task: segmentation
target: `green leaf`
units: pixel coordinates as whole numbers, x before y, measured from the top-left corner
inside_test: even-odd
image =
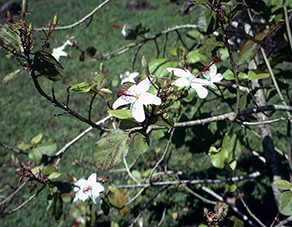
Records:
[[[37,164],[39,164],[41,160],[42,156],[42,154],[39,150],[35,149],[31,149],[29,152],[29,158],[35,162]]]
[[[171,67],[177,67],[179,63],[171,61],[168,59],[162,58],[158,59],[155,59],[150,61],[148,65],[149,65],[149,69],[150,73],[155,75],[159,78],[170,75],[169,74],[169,73],[166,69],[166,68]]]
[[[130,139],[127,133],[124,132],[120,130],[116,130],[108,133],[102,137],[101,138],[95,145],[95,149],[93,157],[94,163],[98,171],[106,171],[112,168],[121,162],[123,158],[127,155],[129,149]]]
[[[235,63],[237,65],[242,65],[243,63],[251,61],[255,56],[257,53],[260,46],[261,45],[254,41],[256,40],[248,40],[240,50],[238,58]],[[262,41],[266,36],[268,31],[266,30],[256,35],[255,39]]]
[[[232,184],[231,186],[230,184],[229,191],[230,192],[235,192],[237,188],[238,187],[234,184]]]
[[[105,88],[102,88],[98,91],[110,94],[113,92],[109,89]]]
[[[222,75],[224,79],[229,80],[234,80],[235,78],[233,73],[231,69],[228,68]]]
[[[292,184],[288,181],[280,179],[275,181],[274,180],[273,184],[280,189],[285,190],[290,190],[292,188]]]
[[[60,219],[63,213],[63,201],[61,195],[62,194],[55,192],[57,193],[50,194],[48,195],[47,200],[48,203],[47,210],[50,216],[56,221]]]
[[[53,165],[49,165],[45,166],[45,167],[42,171],[42,173],[48,176],[52,173],[55,172],[57,172],[57,170],[55,166]]]
[[[36,57],[42,61],[44,61],[52,64],[57,66],[62,69],[63,69],[63,67],[49,52],[41,51],[37,51],[35,54]]]
[[[108,113],[117,118],[122,119],[126,119],[133,118],[133,117],[130,110],[128,109],[120,109],[116,110],[109,110]]]
[[[279,211],[284,215],[290,216],[292,213],[292,192],[290,191],[285,191],[280,195],[279,200]]]
[[[49,80],[56,81],[60,80],[63,76],[58,72],[53,64],[47,61],[43,60],[39,58],[36,58],[35,63],[34,61],[34,66],[37,71],[42,75],[49,79]]]
[[[248,73],[248,78],[249,80],[256,79],[262,79],[267,78],[271,75],[268,73],[263,73],[263,72],[261,73],[254,70],[250,70]]]
[[[62,174],[63,173],[53,172],[48,176],[48,179],[55,179],[61,176]]]
[[[86,92],[86,93],[90,91],[91,90],[93,85],[88,84],[90,83],[84,82],[82,82],[77,84],[71,85],[70,89],[73,91],[78,92]]]
[[[203,55],[204,54],[199,53],[199,49],[195,49],[197,50],[191,51],[187,54],[187,58],[191,64],[192,63],[207,61],[208,60],[207,56]]]
[[[38,144],[34,149],[37,150],[43,154],[45,154],[49,156],[53,154],[56,150],[57,149],[57,145],[54,141],[50,140],[47,140],[43,142]]]
[[[2,83],[6,83],[15,77],[21,70],[19,69],[17,70],[16,70],[12,72],[5,75],[2,80]]]
[[[39,134],[31,139],[31,144],[35,144],[39,143],[43,136],[42,132],[41,134],[40,132]]]
[[[150,141],[149,142],[149,137],[146,135],[141,134],[143,133],[137,133],[134,138],[134,149],[137,154],[141,154],[145,153],[148,149]]]
[[[4,23],[4,24],[1,28],[0,32],[0,36],[5,45],[9,46],[7,47],[11,47],[14,49],[19,52],[23,52],[24,50],[22,46],[21,40],[20,37],[17,32],[18,30],[17,26],[15,24],[11,23]]]
[[[118,208],[120,208],[124,206],[128,201],[128,199],[123,192],[122,192],[116,188],[111,188],[109,194],[109,199],[112,205],[113,205]],[[123,217],[129,212],[129,206],[125,206],[124,208],[118,210],[120,215]]]
[[[248,81],[249,79],[247,74],[242,72],[239,72],[238,77],[238,79],[244,81]]]
[[[132,120],[130,120],[124,119],[120,121],[119,124],[119,128],[123,130],[133,128],[138,126],[140,125],[136,122]]]
[[[220,36],[214,36],[210,38],[209,38],[205,41],[204,45],[199,48],[199,52],[202,54],[206,54],[213,51],[215,48],[220,47],[224,47],[224,43],[221,38]]]
[[[211,147],[209,151],[209,155],[211,156],[211,162],[214,167],[222,169],[225,167],[225,162],[228,158],[229,157],[228,150],[224,148],[223,148],[220,150],[215,149],[217,148]]]

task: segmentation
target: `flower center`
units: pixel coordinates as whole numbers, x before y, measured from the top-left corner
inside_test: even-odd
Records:
[[[89,187],[85,187],[83,190],[83,192],[84,194],[89,192],[92,191],[92,186],[87,186]]]
[[[122,96],[123,99],[127,100],[127,97],[133,97],[137,99],[140,97],[132,91],[126,90],[122,90],[118,92],[119,96]]]

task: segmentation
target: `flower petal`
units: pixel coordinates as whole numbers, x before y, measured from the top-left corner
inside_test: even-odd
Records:
[[[189,80],[188,80],[184,78],[180,78],[176,80],[172,83],[172,84],[178,87],[186,87],[190,86],[190,84]]]
[[[143,122],[145,120],[145,116],[143,104],[139,101],[139,99],[136,100],[136,101],[132,103],[130,109],[133,116],[135,120],[139,122]]]
[[[94,204],[99,204],[100,200],[100,192],[104,191],[104,189],[105,189],[101,183],[97,182],[97,183],[93,185],[92,189],[91,194],[90,196]]]
[[[94,185],[96,182],[97,178],[97,174],[96,173],[92,173],[88,178],[88,184],[90,185]]]
[[[221,73],[219,73],[217,74],[216,75],[213,79],[212,77],[212,82],[220,82],[223,78],[222,74]]]
[[[113,104],[112,108],[115,109],[116,109],[121,106],[129,104],[135,101],[137,99],[135,98],[136,97],[123,95],[119,97]]]
[[[160,105],[161,103],[161,99],[155,95],[148,92],[141,94],[139,98],[139,102],[143,104],[144,105],[152,104],[156,105]]]
[[[211,86],[209,87],[215,88],[216,86],[210,81],[205,79],[195,78],[191,80],[191,84],[195,84],[202,85]]]
[[[151,86],[151,83],[149,79],[147,78],[143,80],[136,86],[135,91],[136,94],[141,94],[147,92]],[[133,86],[129,89],[130,90]]]
[[[189,70],[185,70],[178,68],[165,68],[171,73],[172,71],[174,75],[178,77],[189,78],[190,76],[191,75],[192,75]]]
[[[206,98],[207,94],[208,96],[208,90],[204,87],[198,84],[192,83],[191,86],[194,90],[195,89],[199,97],[199,98],[203,99]]]

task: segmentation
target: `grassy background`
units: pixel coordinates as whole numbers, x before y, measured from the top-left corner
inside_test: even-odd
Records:
[[[26,73],[22,73],[7,84],[0,84],[0,141],[12,146],[21,141],[29,142],[32,137],[42,132],[45,138],[52,138],[58,145],[59,149],[89,126],[67,115],[55,117],[54,114],[63,113],[38,94],[29,77]],[[50,44],[52,48],[62,45],[61,40],[65,41],[73,35],[78,42],[81,49],[85,49],[89,46],[94,46],[100,54],[105,54],[131,42],[124,39],[120,29],[113,28],[112,23],[122,26],[126,23],[133,26],[139,23],[150,28],[149,36],[176,25],[196,23],[199,13],[199,8],[188,15],[180,15],[179,10],[183,5],[184,1],[179,1],[172,3],[168,0],[150,1],[151,9],[128,11],[125,6],[129,1],[117,1],[113,0],[94,16],[89,28],[83,29],[83,25],[70,30],[54,32]],[[193,223],[195,216],[197,224],[200,220],[203,204],[177,187],[161,194],[156,200],[161,201],[151,206],[143,217],[151,223],[159,220],[159,215],[155,211],[163,209],[165,200],[173,201],[168,208],[169,212],[165,220],[165,226],[180,226]],[[58,12],[60,26],[73,23],[81,18],[102,2],[94,0],[71,0],[65,1],[51,0],[45,1],[29,0],[29,9],[32,15],[27,18],[37,27],[45,26]],[[62,72],[64,77],[60,82],[54,83],[44,79],[42,84],[48,93],[54,88],[56,96],[61,102],[66,102],[66,88],[73,84],[84,81],[99,69],[100,61],[90,59],[84,62],[77,61],[80,53],[71,48],[65,48],[71,58],[61,58],[60,61],[64,68]],[[46,198],[48,191],[44,190],[36,199],[19,211],[2,219],[1,226],[71,226],[72,220],[69,215],[70,204],[64,204],[64,214],[57,224],[48,216],[45,210],[47,205]],[[86,177],[94,170],[92,155],[95,143],[100,135],[98,131],[93,130],[78,143],[69,148],[62,158],[59,168],[60,172],[67,173],[77,178]],[[210,165],[208,156],[194,151],[191,147],[196,147],[205,141],[189,139],[186,145],[174,150],[175,159],[169,165],[174,170],[179,170],[182,165],[186,174],[204,177],[220,178],[226,174],[222,171],[209,170]],[[18,161],[13,162],[12,156],[13,152],[0,147],[0,192],[3,197],[8,196],[19,185],[17,176],[14,167],[29,160],[26,156],[18,156]],[[132,69],[131,62],[134,50],[130,51],[116,58],[103,62],[109,77],[109,81],[116,80],[123,71]],[[71,107],[86,116],[91,97],[86,94],[71,93]],[[151,148],[137,164],[137,167],[150,166],[161,157],[161,153],[155,149],[157,143],[165,143],[165,138],[158,141],[153,141]],[[253,172],[255,166],[260,169],[264,168],[245,150],[238,165],[246,172]],[[260,179],[257,185],[253,182],[249,185],[252,196],[263,202],[269,192],[266,193],[266,179]],[[141,48],[135,66],[141,72],[140,59],[144,54],[148,60],[156,58],[156,51],[154,41]],[[17,68],[16,61],[6,58],[3,49],[0,53],[0,73],[1,77]],[[99,100],[93,104],[92,118],[97,121],[105,114],[104,104]],[[115,220],[122,226],[127,225],[128,217],[123,218],[117,217],[117,212],[113,212],[100,226],[108,226],[109,220]],[[15,207],[30,195],[28,187],[25,192],[15,197],[8,209]],[[176,34],[169,34],[167,51],[181,45]],[[250,144],[255,150],[260,150],[260,141],[249,134]],[[43,34],[39,32],[35,36],[35,51],[42,45]],[[200,134],[200,128],[185,131],[192,138]],[[135,205],[132,215],[148,201],[141,199]],[[275,144],[284,150],[285,146],[284,138],[279,136]],[[211,111],[220,104],[220,100],[213,101],[213,105],[205,107],[206,112]],[[121,173],[111,174],[111,180],[118,184],[121,177]],[[238,126],[233,129],[242,139],[246,136],[242,129]],[[83,168],[71,165],[73,159],[82,160]],[[172,212],[178,212],[180,219],[174,221],[171,217]],[[130,162],[136,157],[130,153],[127,158]],[[152,195],[152,191],[145,191],[145,197]],[[158,40],[159,45],[163,44],[164,36]],[[101,177],[107,177],[109,173],[100,173]],[[257,164],[246,167],[245,163],[253,163]],[[68,180],[65,173],[61,179]],[[183,209],[185,206],[192,209],[188,211]],[[117,169],[124,167],[120,164]],[[210,100],[215,97],[210,96]],[[220,111],[225,111],[221,107]]]

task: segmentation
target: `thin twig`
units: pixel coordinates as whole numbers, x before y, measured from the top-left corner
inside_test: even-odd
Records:
[[[87,20],[91,18],[92,18],[93,15],[104,6],[112,0],[107,0],[103,2],[103,3],[98,6],[88,14],[85,16],[80,20],[70,25],[64,26],[56,26],[54,30],[56,31],[57,30],[66,30],[71,29],[81,24]],[[38,31],[44,30],[45,31],[49,30],[49,28],[36,28],[33,30]]]

